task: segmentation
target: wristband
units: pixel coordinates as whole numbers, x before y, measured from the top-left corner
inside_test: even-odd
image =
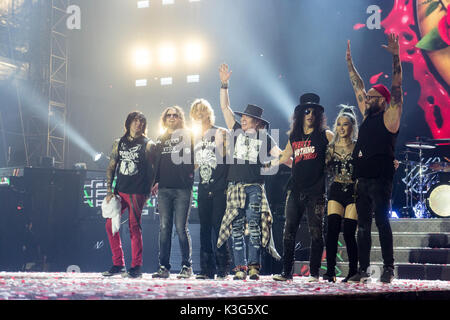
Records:
[[[228,84],[226,83],[222,83],[221,85],[221,89],[228,89]]]

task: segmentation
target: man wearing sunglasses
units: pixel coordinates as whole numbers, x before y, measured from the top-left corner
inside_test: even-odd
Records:
[[[368,268],[370,264],[371,234],[372,213],[374,212],[376,224],[378,229],[383,261],[383,272],[379,281],[390,284],[394,277],[394,266],[393,239],[389,219],[389,215],[393,176],[395,171],[394,164],[394,155],[396,139],[399,131],[403,100],[402,93],[402,69],[399,54],[399,37],[391,33],[388,37],[388,44],[383,46],[393,57],[393,71],[391,92],[382,84],[375,85],[369,91],[365,91],[364,83],[353,64],[350,47],[350,41],[348,41],[346,58],[351,81],[357,100],[358,105],[364,119],[360,127],[358,139],[353,152],[354,166],[354,176],[357,180],[356,185],[356,205],[358,216],[358,251],[360,267],[359,273],[349,279],[349,282],[365,282],[369,279]]]
[[[181,268],[178,278],[188,278],[192,275],[191,240],[188,228],[188,221],[192,199],[192,190],[194,179],[193,142],[191,133],[185,129],[185,119],[183,110],[178,105],[164,109],[160,121],[160,125],[165,131],[158,139],[156,145],[156,158],[155,165],[157,185],[152,189],[153,194],[158,188],[158,204],[160,223],[159,246],[159,270],[151,276],[155,278],[169,278],[171,269],[170,260],[172,233],[172,228],[174,223],[178,238],[182,257]]]
[[[320,97],[313,93],[306,93],[300,97],[300,104],[295,108],[288,142],[279,160],[272,163],[285,163],[293,157],[291,178],[288,187],[285,212],[286,219],[283,236],[283,270],[281,274],[272,278],[277,281],[283,281],[292,280],[293,268],[295,256],[295,241],[301,218],[306,214],[311,238],[310,265],[310,275],[307,282],[319,282],[319,273],[324,245],[323,234],[323,222],[326,202],[325,187],[325,157],[327,145],[332,140],[334,135],[330,130],[326,130],[326,123],[324,113],[324,107],[320,105]]]

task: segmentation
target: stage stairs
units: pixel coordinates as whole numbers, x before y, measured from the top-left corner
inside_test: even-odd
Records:
[[[391,226],[393,233],[394,245],[395,275],[397,279],[442,280],[450,281],[450,219],[446,218],[415,219],[407,218],[402,218],[400,219],[391,219]],[[372,227],[371,272],[372,278],[378,279],[382,271],[383,263],[377,228],[373,220]],[[345,277],[348,272],[347,254],[342,232],[340,235],[336,270],[337,277]],[[309,272],[309,261],[295,261],[294,269],[294,273],[304,275]],[[326,272],[326,252],[324,252],[321,271],[321,275]]]

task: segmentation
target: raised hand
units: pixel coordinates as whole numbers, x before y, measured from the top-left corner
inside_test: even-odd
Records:
[[[347,62],[353,61],[352,60],[350,45],[350,40],[348,40],[347,43],[346,58]]]
[[[388,35],[388,44],[386,45],[382,45],[382,47],[386,49],[389,52],[394,55],[398,55],[399,53],[399,36],[393,33],[392,33]]]
[[[231,76],[232,71],[229,71],[229,68],[227,64],[224,63],[220,65],[219,69],[219,73],[220,79],[222,83],[228,83],[229,80]]]

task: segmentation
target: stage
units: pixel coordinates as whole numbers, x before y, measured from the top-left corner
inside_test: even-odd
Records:
[[[293,281],[283,282],[274,281],[271,276],[261,276],[260,280],[235,281],[230,275],[227,280],[213,280],[177,279],[175,273],[168,279],[152,279],[151,274],[144,273],[142,278],[138,279],[123,278],[119,276],[108,278],[103,277],[100,273],[70,273],[0,272],[0,300],[133,300],[176,301],[180,302],[187,301],[253,300],[262,302],[296,300],[438,300],[450,300],[450,281],[404,280],[396,279],[390,284],[382,284],[378,282],[373,282],[366,284],[351,284],[339,282],[344,278],[339,278],[336,283],[321,282],[311,283],[306,282],[307,277],[295,276]]]

